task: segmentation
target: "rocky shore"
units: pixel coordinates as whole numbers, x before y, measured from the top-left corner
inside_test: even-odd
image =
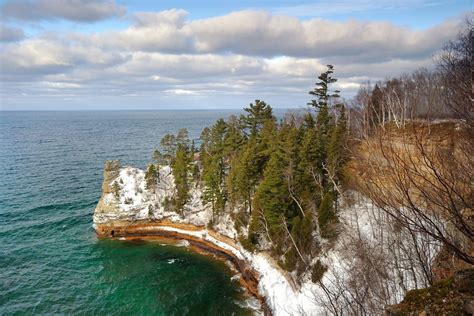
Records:
[[[185,241],[188,249],[204,255],[211,255],[230,264],[231,268],[239,274],[239,282],[247,291],[252,296],[260,302],[261,309],[265,315],[272,315],[271,311],[267,305],[264,297],[258,292],[259,273],[250,267],[244,258],[238,254],[239,250],[225,237],[211,230],[189,224],[177,224],[167,221],[145,221],[131,222],[118,221],[105,224],[96,225],[96,231],[99,237],[104,238],[111,238],[123,240],[147,240],[158,241],[164,243],[176,244]]]
[[[94,212],[94,227],[99,238],[107,238],[123,240],[149,240],[175,244],[185,242],[187,247],[191,250],[201,254],[210,255],[229,264],[239,277],[239,283],[246,289],[247,293],[259,301],[261,310],[264,315],[272,315],[271,309],[268,305],[264,296],[259,291],[259,283],[260,275],[247,260],[244,250],[236,244],[233,239],[206,227],[203,222],[208,214],[202,214],[196,217],[197,212],[193,210],[194,217],[187,218],[158,209],[154,214],[147,212],[148,218],[140,218],[142,207],[148,208],[148,204],[144,203],[130,210],[123,201],[132,197],[126,196],[128,192],[121,192],[122,196],[113,191],[114,183],[122,183],[122,191],[126,191],[124,183],[130,183],[131,177],[124,179],[126,175],[130,176],[130,172],[140,180],[142,176],[138,170],[129,167],[121,168],[120,163],[114,160],[106,162],[103,175],[102,195]],[[166,191],[171,191],[172,181],[164,169],[162,195],[166,196]],[[141,196],[139,202],[154,201],[150,196]],[[138,185],[135,193],[147,191]],[[206,213],[207,209],[198,203],[202,212]]]
[[[347,287],[357,275],[365,273],[362,253],[373,254],[382,253],[386,260],[380,268],[387,272],[386,277],[391,287],[391,293],[387,300],[391,305],[402,301],[406,290],[415,289],[423,277],[423,271],[420,266],[409,265],[410,259],[415,255],[411,251],[412,247],[399,249],[394,254],[392,245],[411,245],[414,236],[396,231],[389,218],[378,212],[375,206],[358,192],[348,192],[341,200],[339,214],[340,235],[332,244],[321,240],[321,251],[315,259],[328,268],[318,283],[314,282],[309,274],[298,280],[295,275],[281,268],[274,257],[264,248],[251,252],[243,248],[238,241],[247,228],[237,233],[234,223],[235,214],[233,209],[229,209],[217,216],[213,214],[211,206],[203,202],[201,188],[194,184],[190,187],[188,200],[182,213],[175,212],[169,202],[175,190],[173,176],[169,166],[161,166],[157,168],[157,183],[153,190],[147,190],[144,171],[137,168],[126,166],[121,167],[119,161],[108,161],[105,166],[101,197],[93,215],[94,226],[99,237],[126,240],[155,240],[160,242],[185,244],[190,250],[212,256],[227,263],[236,273],[236,277],[251,296],[260,302],[260,312],[266,315],[317,315],[326,314],[331,307],[327,292],[349,294]],[[428,252],[433,259],[438,251],[438,245],[433,240],[426,240]],[[365,282],[359,286],[366,287]]]

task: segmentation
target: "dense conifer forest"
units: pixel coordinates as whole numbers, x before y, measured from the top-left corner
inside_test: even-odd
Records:
[[[472,40],[471,22],[466,21],[466,29],[454,40],[448,43],[438,59],[438,67],[434,70],[421,69],[397,78],[362,86],[356,96],[350,101],[343,100],[334,86],[337,81],[334,67],[330,64],[319,76],[309,95],[307,109],[287,113],[284,117],[276,118],[270,105],[258,99],[243,110],[243,114],[219,120],[203,130],[199,139],[190,141],[186,130],[164,136],[160,143],[162,149],[154,151],[153,158],[156,164],[171,165],[176,187],[173,197],[166,205],[183,214],[191,186],[197,186],[201,189],[203,201],[212,205],[213,219],[209,225],[217,223],[223,214],[231,214],[241,244],[248,250],[268,250],[282,267],[298,276],[310,274],[313,282],[318,282],[327,268],[317,258],[322,246],[337,240],[339,229],[338,213],[344,191],[351,190],[361,192],[410,232],[421,232],[442,243],[447,251],[462,261],[472,264],[472,222],[464,211],[472,207],[472,190],[468,186],[472,178],[472,107],[470,97],[470,52],[468,48]],[[453,153],[426,150],[434,140],[427,131],[438,122],[452,122],[462,130],[456,141],[463,146],[453,145],[457,169],[445,165],[442,160]],[[451,221],[459,234],[449,233],[430,221],[441,214],[442,221]],[[151,188],[156,181],[156,167],[151,163],[145,175]],[[393,149],[400,140],[420,151]],[[402,186],[402,178],[411,181],[417,191],[415,199],[411,194],[412,187]],[[432,217],[421,215],[428,206]],[[385,149],[388,143],[392,148],[391,156]],[[427,202],[419,209],[421,196]],[[445,201],[432,197],[444,195]],[[426,168],[434,174],[424,174]],[[447,202],[448,206],[444,209],[441,204]],[[376,158],[376,163],[366,157]],[[452,129],[449,124],[442,128]],[[388,179],[399,179],[392,183]],[[385,183],[384,191],[380,183]]]

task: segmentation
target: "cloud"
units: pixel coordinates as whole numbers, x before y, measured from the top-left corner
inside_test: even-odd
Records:
[[[129,16],[130,25],[124,30],[111,30],[92,33],[51,32],[18,41],[6,42],[0,45],[0,98],[4,100],[43,99],[48,100],[62,96],[80,101],[102,98],[124,102],[133,98],[129,104],[165,104],[174,98],[186,105],[192,100],[200,99],[205,105],[238,107],[256,98],[263,98],[273,105],[288,106],[304,106],[310,98],[307,93],[327,64],[335,64],[335,76],[340,79],[337,84],[346,97],[354,94],[360,84],[369,80],[376,81],[421,67],[432,67],[432,57],[442,46],[445,41],[454,37],[459,29],[459,21],[448,20],[432,28],[417,31],[384,22],[367,22],[351,20],[341,22],[324,19],[301,19],[259,11],[242,11],[212,18],[192,20],[186,11],[174,9],[160,12],[140,12]]]
[[[81,45],[80,43],[72,43],[53,38],[39,38],[35,39],[30,39],[17,43],[9,43],[3,46],[0,53],[2,59],[1,68],[1,80],[15,80],[16,77],[21,77],[17,80],[22,80],[22,76],[33,77],[67,72],[72,69],[84,67],[89,69],[92,68],[99,68],[103,69],[120,63],[128,59],[127,55],[113,52],[107,52],[94,47]]]
[[[5,25],[0,25],[0,42],[9,42],[16,41],[20,40],[24,38],[24,33],[22,29],[14,27],[10,27]]]
[[[283,15],[274,15],[261,11],[240,11],[221,16],[197,20],[190,20],[187,11],[174,9],[169,11],[135,13],[132,19],[134,23],[127,30],[100,33],[84,39],[95,45],[110,49],[151,52],[195,54],[223,54],[230,53],[251,56],[271,57],[286,56],[308,58],[325,58],[330,56],[336,62],[344,60],[380,62],[398,58],[418,58],[433,54],[448,40],[455,36],[459,28],[459,21],[449,20],[437,26],[424,30],[415,30],[385,22],[366,22],[354,20],[338,21],[316,18],[305,20]]]
[[[186,21],[186,17],[190,14],[186,11],[181,9],[172,9],[158,12],[138,12],[133,14],[132,18],[134,21],[136,27],[161,26],[171,25],[177,28],[182,28]]]
[[[124,6],[118,5],[113,0],[17,0],[15,1],[9,1],[3,4],[0,8],[1,12],[4,17],[28,21],[63,19],[79,22],[93,22],[113,17],[121,16],[125,14],[126,10]]]
[[[371,60],[383,60],[400,57],[411,57],[424,55],[435,52],[447,40],[451,38],[457,33],[459,23],[452,21],[446,22],[439,26],[422,31],[415,31],[385,22],[364,22],[353,20],[341,22],[319,19],[302,20],[292,17],[280,15],[271,15],[267,12],[249,11],[241,11],[219,17],[191,22],[186,26],[188,34],[192,36],[195,43],[195,49],[199,52],[231,52],[240,54],[266,56],[280,56],[280,55],[317,58],[331,56],[335,58],[341,57]]]

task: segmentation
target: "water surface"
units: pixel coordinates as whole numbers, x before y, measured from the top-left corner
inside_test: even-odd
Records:
[[[151,159],[151,153],[165,133],[175,133],[179,128],[186,127],[192,138],[197,138],[202,128],[222,117],[226,117],[234,111],[150,111],[82,112],[0,112],[0,314],[78,314],[197,315],[246,315],[249,311],[242,307],[245,301],[238,283],[230,281],[231,272],[223,263],[178,247],[161,245],[157,243],[98,240],[92,228],[92,213],[101,193],[102,170],[105,159],[120,159],[122,163],[144,168]]]

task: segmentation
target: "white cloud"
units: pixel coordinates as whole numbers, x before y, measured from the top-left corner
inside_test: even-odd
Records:
[[[1,6],[0,10],[3,16],[7,18],[13,18],[21,20],[32,21],[45,20],[62,19],[81,22],[93,22],[113,17],[125,15],[126,10],[124,6],[118,5],[113,0],[16,0],[14,1],[8,1]]]
[[[420,58],[436,52],[442,44],[456,35],[459,28],[459,21],[449,20],[437,26],[424,30],[418,31],[384,22],[366,22],[351,20],[342,22],[316,18],[307,20],[301,20],[294,17],[274,15],[261,11],[240,11],[217,17],[197,20],[188,20],[189,16],[186,11],[174,9],[155,13],[137,13],[133,15],[134,24],[125,30],[100,33],[91,36],[75,35],[75,37],[87,41],[92,45],[110,49],[116,49],[134,51],[177,53],[216,53],[223,54],[230,53],[251,56],[278,57],[283,56],[314,58],[330,57],[336,61],[349,58],[355,61],[380,61],[398,58]]]
[[[169,93],[179,95],[195,95],[196,93],[197,92],[192,90],[178,89],[172,89],[168,90],[164,90],[165,93]]]
[[[47,98],[54,94],[80,98],[95,96],[115,98],[133,97],[137,100],[151,100],[162,97],[203,98],[226,97],[229,102],[236,101],[235,96],[252,99],[260,97],[272,100],[286,100],[286,105],[303,105],[308,98],[307,93],[315,83],[317,74],[325,70],[325,64],[334,64],[339,87],[346,96],[352,94],[362,82],[378,80],[422,67],[432,66],[432,55],[438,51],[445,41],[454,37],[459,27],[458,21],[450,20],[426,30],[417,31],[383,22],[364,22],[352,20],[341,22],[319,19],[301,20],[297,18],[257,11],[241,11],[209,19],[190,20],[187,12],[182,10],[169,10],[160,12],[141,12],[131,16],[132,24],[124,30],[98,32],[93,34],[60,32],[46,34],[16,42],[7,42],[0,45],[0,98],[7,99],[21,98],[24,93],[29,97],[39,96]]]

